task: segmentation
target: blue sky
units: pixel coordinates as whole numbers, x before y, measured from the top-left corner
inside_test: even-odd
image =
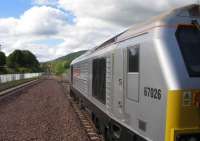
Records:
[[[60,44],[64,42],[64,40],[60,39],[49,39],[51,40],[47,39],[43,39],[45,40],[39,40],[32,42],[35,44],[48,45],[50,47],[52,47]]]
[[[30,0],[2,0],[0,6],[0,18],[13,17],[18,17],[24,12],[30,8],[32,7],[32,1]]]

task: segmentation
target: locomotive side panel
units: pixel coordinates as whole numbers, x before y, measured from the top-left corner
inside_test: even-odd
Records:
[[[86,103],[91,103],[88,107],[92,112],[95,116],[95,119],[98,119],[98,123],[101,128],[102,132],[106,132],[104,129],[107,124],[119,125],[120,132],[124,128],[125,128],[120,138],[123,140],[124,136],[131,130],[133,133],[133,137],[135,133],[136,134],[141,137],[144,137],[149,140],[164,140],[165,126],[165,122],[166,100],[166,85],[164,82],[157,55],[156,49],[156,45],[152,39],[153,35],[152,33],[149,33],[136,38],[132,38],[120,43],[115,49],[108,52],[104,51],[103,53],[96,55],[94,54],[90,59],[88,69],[90,68],[89,74],[87,75],[89,79],[88,85],[90,93],[89,95],[85,95],[81,90],[81,79],[78,79],[79,83],[76,82],[77,78],[76,73],[77,69],[85,69],[79,65],[73,65],[73,76],[75,77],[73,80],[74,84],[73,87],[78,90],[84,97]],[[94,91],[93,90],[94,84],[93,79],[94,75],[93,64],[94,60],[103,58],[106,60],[106,79],[105,83],[106,93],[106,102],[102,103],[97,97],[93,96]],[[138,73],[134,74],[138,76],[138,81],[137,85],[133,91],[128,93],[127,84],[128,70],[128,62],[127,49],[134,46],[139,46],[139,64]],[[154,88],[162,91],[162,98],[157,99],[151,98],[151,94],[150,96],[144,95],[145,88]],[[134,94],[139,98],[135,101],[129,98]],[[80,78],[84,78],[81,72],[85,72],[80,70]],[[134,84],[130,78],[129,84]],[[106,122],[111,120],[111,124]],[[98,65],[94,68],[98,69]],[[116,122],[112,121],[112,117]],[[96,109],[98,107],[100,111]],[[160,125],[159,127],[154,125]],[[156,134],[159,132],[161,134]]]
[[[89,94],[89,63],[87,62],[81,62],[83,63],[79,63],[75,65],[73,65],[73,72],[72,70],[73,78],[73,87],[77,89],[78,91],[86,96]]]
[[[141,48],[141,69],[140,76],[141,74],[140,81],[140,106],[138,107],[140,114],[139,120],[143,121],[146,125],[146,131],[140,128],[141,134],[145,134],[147,136],[152,140],[159,141],[164,140],[165,130],[165,124],[166,116],[166,110],[167,92],[168,88],[162,71],[161,65],[159,61],[160,59],[158,54],[157,49],[160,48],[154,41],[158,39],[154,39],[143,43],[143,48]],[[139,121],[138,124],[140,124]]]
[[[149,32],[149,33],[120,43],[119,47],[123,48],[124,56],[124,69],[123,73],[124,77],[124,93],[125,111],[124,116],[125,114],[126,119],[124,123],[129,127],[135,132],[151,140],[164,140],[165,130],[165,124],[166,123],[162,122],[166,120],[165,116],[166,114],[166,103],[167,87],[163,75],[160,65],[159,58],[156,50],[158,47],[154,42],[153,38],[154,36],[153,32]],[[130,58],[128,53],[129,49],[138,48],[138,67],[134,71],[128,70],[131,63],[133,65]],[[128,83],[132,85],[131,91],[129,90]],[[135,99],[129,98],[133,95]],[[131,74],[134,79],[130,79]],[[136,65],[133,66],[137,67]]]

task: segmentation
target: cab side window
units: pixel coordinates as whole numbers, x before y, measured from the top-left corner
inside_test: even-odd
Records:
[[[136,46],[128,48],[127,57],[128,55],[128,66],[127,64],[128,68],[128,72],[133,73],[138,73],[139,71],[139,46]]]

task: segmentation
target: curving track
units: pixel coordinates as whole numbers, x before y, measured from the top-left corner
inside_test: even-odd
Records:
[[[59,85],[57,81],[52,79],[53,80],[44,80],[37,84],[25,89],[20,92],[20,94],[9,96],[5,98],[0,101],[0,141],[89,141],[88,137],[85,131],[82,127],[78,118],[66,97],[64,93],[63,89],[61,85]]]

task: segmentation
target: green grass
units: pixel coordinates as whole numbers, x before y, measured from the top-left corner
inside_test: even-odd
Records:
[[[26,79],[13,81],[5,83],[0,84],[0,92],[13,87],[20,85],[24,83],[29,82],[38,78],[32,78],[30,79]]]

